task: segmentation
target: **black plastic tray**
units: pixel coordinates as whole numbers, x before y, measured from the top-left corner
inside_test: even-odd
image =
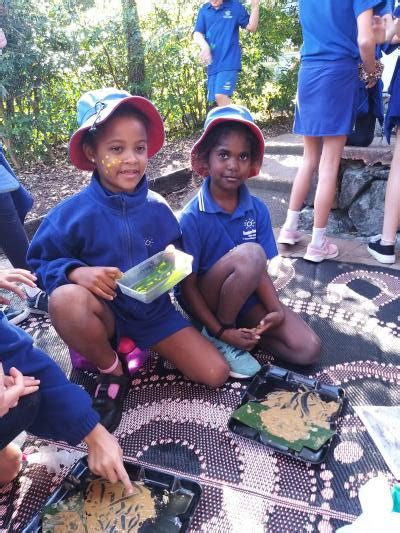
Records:
[[[156,469],[144,467],[139,465],[125,462],[124,465],[132,481],[141,481],[157,495],[161,496],[166,491],[175,496],[185,496],[185,509],[180,503],[180,508],[175,508],[176,513],[160,511],[154,523],[142,526],[143,533],[182,533],[187,531],[189,524],[201,497],[202,489],[198,483],[166,473]],[[61,485],[49,498],[42,508],[25,528],[22,533],[37,533],[42,531],[41,524],[41,516],[45,507],[63,500],[85,487],[87,483],[96,478],[88,469],[87,458],[83,457],[76,464],[66,477]]]
[[[336,431],[337,419],[343,407],[344,401],[344,391],[342,388],[322,383],[318,381],[276,366],[269,367],[265,366],[258,372],[242,397],[241,403],[238,407],[248,402],[262,400],[267,394],[277,390],[297,391],[299,386],[302,386],[317,393],[323,400],[330,401],[337,401],[339,405],[337,413],[331,423],[331,429]],[[228,426],[231,431],[241,436],[262,444],[276,451],[292,457],[299,460],[316,464],[321,463],[326,458],[333,436],[319,449],[315,451],[307,447],[303,447],[300,452],[269,439],[265,434],[231,417],[228,422]]]

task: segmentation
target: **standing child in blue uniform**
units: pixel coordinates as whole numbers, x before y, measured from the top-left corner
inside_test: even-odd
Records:
[[[373,237],[368,244],[368,252],[378,261],[384,264],[393,264],[396,260],[395,246],[397,238],[397,233],[400,223],[400,59],[398,57],[389,88],[390,97],[384,125],[385,134],[389,144],[390,142],[392,130],[396,127],[396,137],[392,160],[388,179],[386,187],[383,224],[382,233]],[[395,35],[391,42],[397,45],[400,41],[400,8],[398,5],[394,12],[395,21],[394,26]]]
[[[259,363],[248,351],[258,346],[277,355],[285,361],[304,365],[313,363],[320,355],[320,341],[314,333],[296,314],[281,303],[266,270],[267,261],[278,254],[268,210],[262,201],[251,195],[245,183],[247,179],[258,174],[264,156],[264,141],[261,131],[255,124],[249,111],[241,106],[230,105],[216,108],[210,111],[205,122],[204,132],[192,149],[192,167],[197,173],[206,178],[198,194],[183,209],[180,218],[184,250],[194,256],[193,271],[182,283],[180,300],[187,311],[204,326],[202,332],[223,354],[229,364],[232,376],[240,378],[250,377],[260,369]]]
[[[241,52],[239,40],[239,27],[254,33],[257,29],[259,20],[259,0],[252,0],[250,16],[240,0],[211,0],[204,3],[198,13],[193,35],[193,39],[201,47],[200,59],[207,66],[208,82],[208,101],[215,102],[220,106],[229,104],[236,85],[241,66]]]
[[[111,431],[119,424],[122,413],[122,403],[129,387],[129,379],[115,351],[119,338],[123,336],[132,337],[140,348],[153,348],[191,379],[215,387],[224,383],[228,375],[228,367],[218,351],[193,328],[172,305],[169,295],[165,294],[147,305],[121,293],[115,282],[123,272],[154,255],[180,239],[181,235],[179,224],[165,200],[159,195],[149,190],[145,173],[148,159],[161,149],[164,139],[163,122],[156,108],[147,99],[114,89],[102,89],[84,94],[78,102],[78,122],[80,127],[72,136],[69,148],[71,160],[78,169],[93,171],[91,182],[85,189],[56,206],[45,218],[32,241],[28,255],[28,259],[38,278],[51,295],[50,313],[55,328],[63,340],[77,352],[85,355],[100,371],[98,386],[95,393],[94,406],[100,413],[102,422]]]
[[[278,238],[279,243],[292,245],[300,240],[301,234],[297,231],[300,212],[311,184],[311,178],[318,168],[318,181],[314,204],[314,221],[311,241],[304,258],[315,263],[338,256],[338,247],[326,239],[326,227],[336,191],[337,177],[343,148],[354,124],[358,101],[357,97],[359,80],[358,61],[360,56],[362,61],[362,76],[368,88],[374,86],[381,75],[381,65],[375,58],[375,39],[372,24],[374,7],[384,2],[380,0],[299,0],[299,14],[303,34],[294,127],[294,133],[303,135],[304,149],[303,159],[293,183],[286,220]]]

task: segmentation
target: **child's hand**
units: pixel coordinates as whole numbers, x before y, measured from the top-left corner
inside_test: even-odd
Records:
[[[16,285],[15,282],[20,282],[32,287],[35,287],[36,276],[27,270],[23,269],[9,269],[0,271],[0,288],[2,288],[13,292],[18,295],[21,299],[25,300],[26,296],[25,292]],[[9,300],[3,296],[0,295],[0,304],[10,304]]]
[[[69,281],[84,287],[97,296],[106,300],[112,301],[116,296],[116,280],[122,276],[122,272],[116,267],[78,267],[70,272],[68,276]]]
[[[399,18],[395,18],[397,19],[394,19],[394,28],[395,34],[399,39],[400,37],[400,20]]]
[[[84,440],[88,447],[88,465],[90,470],[95,474],[102,476],[112,483],[116,483],[118,480],[122,482],[128,494],[133,494],[133,487],[123,463],[123,453],[116,438],[107,431],[101,424],[97,424],[93,430],[88,434]]]
[[[281,310],[277,310],[269,313],[261,320],[259,324],[255,329],[258,334],[261,335],[267,331],[279,326],[282,322],[284,318],[284,313],[282,309]]]
[[[372,23],[372,28],[374,35],[376,44],[381,44],[385,42],[386,36],[386,21],[383,17],[377,16],[373,16]]]
[[[228,329],[224,331],[221,337],[221,340],[234,346],[239,349],[248,351],[253,349],[259,341],[260,337],[258,333],[255,328],[253,329],[242,328],[238,329]]]
[[[10,409],[17,406],[19,398],[37,391],[40,381],[30,377],[25,377],[20,371],[13,367],[10,370],[10,376],[5,376],[2,364],[0,361],[0,417],[6,415]]]
[[[200,59],[203,64],[207,66],[211,64],[212,62],[212,56],[210,48],[208,44],[206,42],[204,46],[201,50],[200,53]]]

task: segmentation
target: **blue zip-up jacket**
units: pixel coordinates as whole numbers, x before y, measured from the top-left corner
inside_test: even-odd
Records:
[[[9,323],[4,314],[0,311],[0,358],[2,362],[5,374],[9,374],[10,368],[14,366],[26,376],[33,376],[41,381],[39,389],[40,393],[40,405],[37,417],[29,427],[30,432],[39,437],[65,441],[72,445],[78,444],[89,434],[99,421],[99,414],[91,407],[92,399],[80,386],[70,383],[61,368],[46,354],[33,346],[33,340],[24,330]],[[0,417],[0,435],[2,432],[2,417]]]
[[[123,272],[161,251],[169,244],[178,242],[181,235],[180,226],[168,204],[160,195],[148,189],[147,179],[145,175],[133,193],[112,193],[102,187],[95,172],[89,185],[77,194],[63,201],[50,211],[41,224],[30,245],[28,253],[28,263],[38,278],[38,283],[50,294],[56,287],[69,283],[67,273],[76,266],[108,266],[117,267]],[[125,295],[118,289],[117,296],[110,305],[114,313],[125,319],[132,317],[140,320],[155,319],[162,314],[166,304],[170,305],[169,294],[164,294],[148,305]]]

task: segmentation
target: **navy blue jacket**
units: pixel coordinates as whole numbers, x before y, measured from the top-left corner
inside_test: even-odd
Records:
[[[89,395],[79,386],[69,382],[61,368],[46,354],[33,346],[32,338],[22,329],[9,323],[2,312],[0,312],[0,359],[3,364],[5,375],[9,374],[9,369],[14,366],[26,376],[32,376],[41,380],[40,389],[40,403],[39,414],[29,427],[29,432],[39,437],[65,441],[72,445],[78,444],[89,434],[99,421],[99,414],[91,407],[92,401]],[[0,435],[2,431],[2,417],[0,417]]]
[[[113,193],[103,188],[94,172],[90,184],[83,190],[58,205],[46,216],[31,242],[28,253],[28,263],[37,276],[39,285],[46,289],[49,294],[57,287],[68,283],[67,274],[73,267],[86,266],[106,266],[117,267],[123,272],[163,250],[169,244],[177,243],[181,235],[179,224],[167,203],[159,194],[148,190],[147,177],[143,178],[134,193]],[[169,294],[164,294],[148,305],[125,295],[118,289],[117,297],[109,304],[115,314],[125,319],[130,317],[142,320],[155,319],[164,314],[165,306],[170,304]]]

